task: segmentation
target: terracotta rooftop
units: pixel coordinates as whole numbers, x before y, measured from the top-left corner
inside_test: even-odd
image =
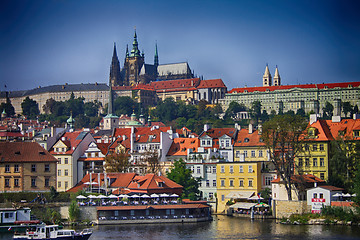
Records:
[[[144,176],[137,176],[135,177],[133,182],[129,184],[130,185],[126,187],[132,191],[144,190],[148,193],[160,193],[158,192],[165,193],[177,193],[179,196],[182,192],[183,187],[182,186],[163,176],[158,176],[154,174],[147,174]]]
[[[311,174],[305,174],[303,175],[295,175],[291,177],[293,183],[325,183],[325,181]],[[278,183],[282,182],[281,178],[280,177],[272,181],[272,183]]]
[[[237,136],[235,141],[234,146],[242,147],[253,146],[265,146],[265,144],[262,140],[261,142],[261,134],[259,134],[258,130],[252,131],[254,132],[250,134],[248,129],[242,129],[238,131]]]
[[[54,157],[37,143],[35,142],[0,142],[0,156],[1,162],[57,162],[57,159]]]
[[[188,149],[192,149],[193,152],[197,152],[197,148],[199,147],[199,139],[197,138],[175,138],[167,154],[167,156],[185,156],[187,155],[187,151]]]
[[[226,88],[226,86],[223,82],[222,79],[213,79],[209,80],[201,80],[199,86],[197,87],[198,89],[207,88]]]
[[[196,90],[196,88],[200,83],[200,78],[194,78],[190,79],[185,79],[173,80],[161,81],[151,82],[150,84],[156,91],[171,90],[179,90],[183,91],[184,89],[191,90]]]
[[[51,149],[50,153],[54,155],[61,154],[72,154],[77,147],[86,136],[90,132],[79,131],[76,131],[72,132],[65,132],[62,136],[57,142],[57,143],[60,141],[64,143],[68,148],[66,152],[55,152],[53,146]],[[57,144],[55,142],[54,146]]]

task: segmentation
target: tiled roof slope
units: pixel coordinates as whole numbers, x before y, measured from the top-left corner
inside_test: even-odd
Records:
[[[50,153],[54,155],[59,154],[64,154],[69,155],[67,154],[72,154],[77,147],[85,137],[85,136],[90,133],[87,132],[79,131],[76,131],[72,132],[67,132],[63,134],[63,136],[57,141],[62,141],[68,148],[66,152],[55,152],[53,148],[51,149]]]
[[[253,133],[249,133],[249,130],[247,129],[242,129],[238,131],[237,136],[235,141],[234,146],[239,147],[261,146],[265,146],[265,142],[259,140],[261,139],[261,134],[259,134],[258,130],[253,131]]]
[[[166,90],[164,91],[175,90],[195,90],[196,88],[200,83],[200,78],[194,78],[192,79],[185,79],[173,80],[161,81],[151,82],[150,85],[157,91],[161,91]]]
[[[226,86],[223,82],[222,79],[212,79],[210,80],[201,80],[201,81],[198,87],[197,87],[198,89],[203,88],[226,88]]]
[[[167,156],[182,156],[187,155],[187,149],[191,149],[194,151],[192,152],[197,152],[197,148],[199,147],[199,139],[197,138],[175,138],[167,154]]]
[[[325,180],[323,180],[311,174],[306,174],[302,175],[294,175],[291,177],[292,183],[325,183]],[[280,177],[272,181],[272,183],[278,183],[282,182],[281,178]]]
[[[34,142],[0,142],[0,161],[3,162],[57,162],[57,159],[54,157],[47,151],[41,147],[38,143]]]
[[[129,184],[128,188],[131,190],[145,190],[148,192],[154,191],[156,192],[163,191],[161,192],[166,192],[166,190],[172,190],[170,189],[178,190],[182,190],[182,186],[167,178],[163,176],[158,176],[154,174],[148,174],[144,176],[137,176],[135,177],[133,182]],[[162,182],[163,187],[160,187],[157,183]]]
[[[339,137],[343,138],[347,140],[354,140],[353,130],[360,130],[360,119],[343,119],[339,122],[333,122],[330,120],[326,120],[326,123],[334,139],[338,139]],[[342,134],[342,131],[345,135],[341,136],[338,134]],[[359,138],[356,139],[360,140]]]

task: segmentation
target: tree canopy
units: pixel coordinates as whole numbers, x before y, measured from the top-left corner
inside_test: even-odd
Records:
[[[295,173],[295,159],[303,150],[303,143],[301,136],[307,125],[307,121],[298,115],[293,115],[288,114],[284,115],[278,115],[263,124],[263,129],[262,138],[269,152],[270,161],[273,163],[276,170],[284,184],[288,195],[288,199],[292,201],[292,187],[291,178]]]
[[[40,113],[39,110],[38,104],[35,100],[31,99],[28,97],[26,97],[21,104],[22,110],[23,115],[31,119],[35,119],[39,114]]]
[[[188,198],[192,200],[198,200],[200,196],[199,185],[199,181],[192,176],[191,170],[186,168],[186,166],[185,162],[181,159],[174,162],[173,167],[169,173],[167,175],[168,178],[173,181],[183,186],[183,192],[181,197],[184,199],[184,198]]]
[[[129,166],[130,166],[129,159],[130,155],[127,153],[123,151],[118,153],[113,153],[106,156],[104,160],[105,162],[105,166],[106,172],[127,172]]]

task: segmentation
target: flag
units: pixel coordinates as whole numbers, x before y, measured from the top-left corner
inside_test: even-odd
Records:
[[[12,230],[12,226],[11,225],[8,229],[8,231],[11,231]]]
[[[258,195],[258,203],[260,203],[261,193],[256,194]]]

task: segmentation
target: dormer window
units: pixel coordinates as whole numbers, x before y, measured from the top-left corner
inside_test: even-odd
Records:
[[[158,187],[164,187],[164,182],[158,182]]]
[[[354,137],[357,137],[355,138],[360,137],[360,130],[354,130],[353,133]]]
[[[245,142],[249,142],[249,138],[245,138],[244,141]]]

